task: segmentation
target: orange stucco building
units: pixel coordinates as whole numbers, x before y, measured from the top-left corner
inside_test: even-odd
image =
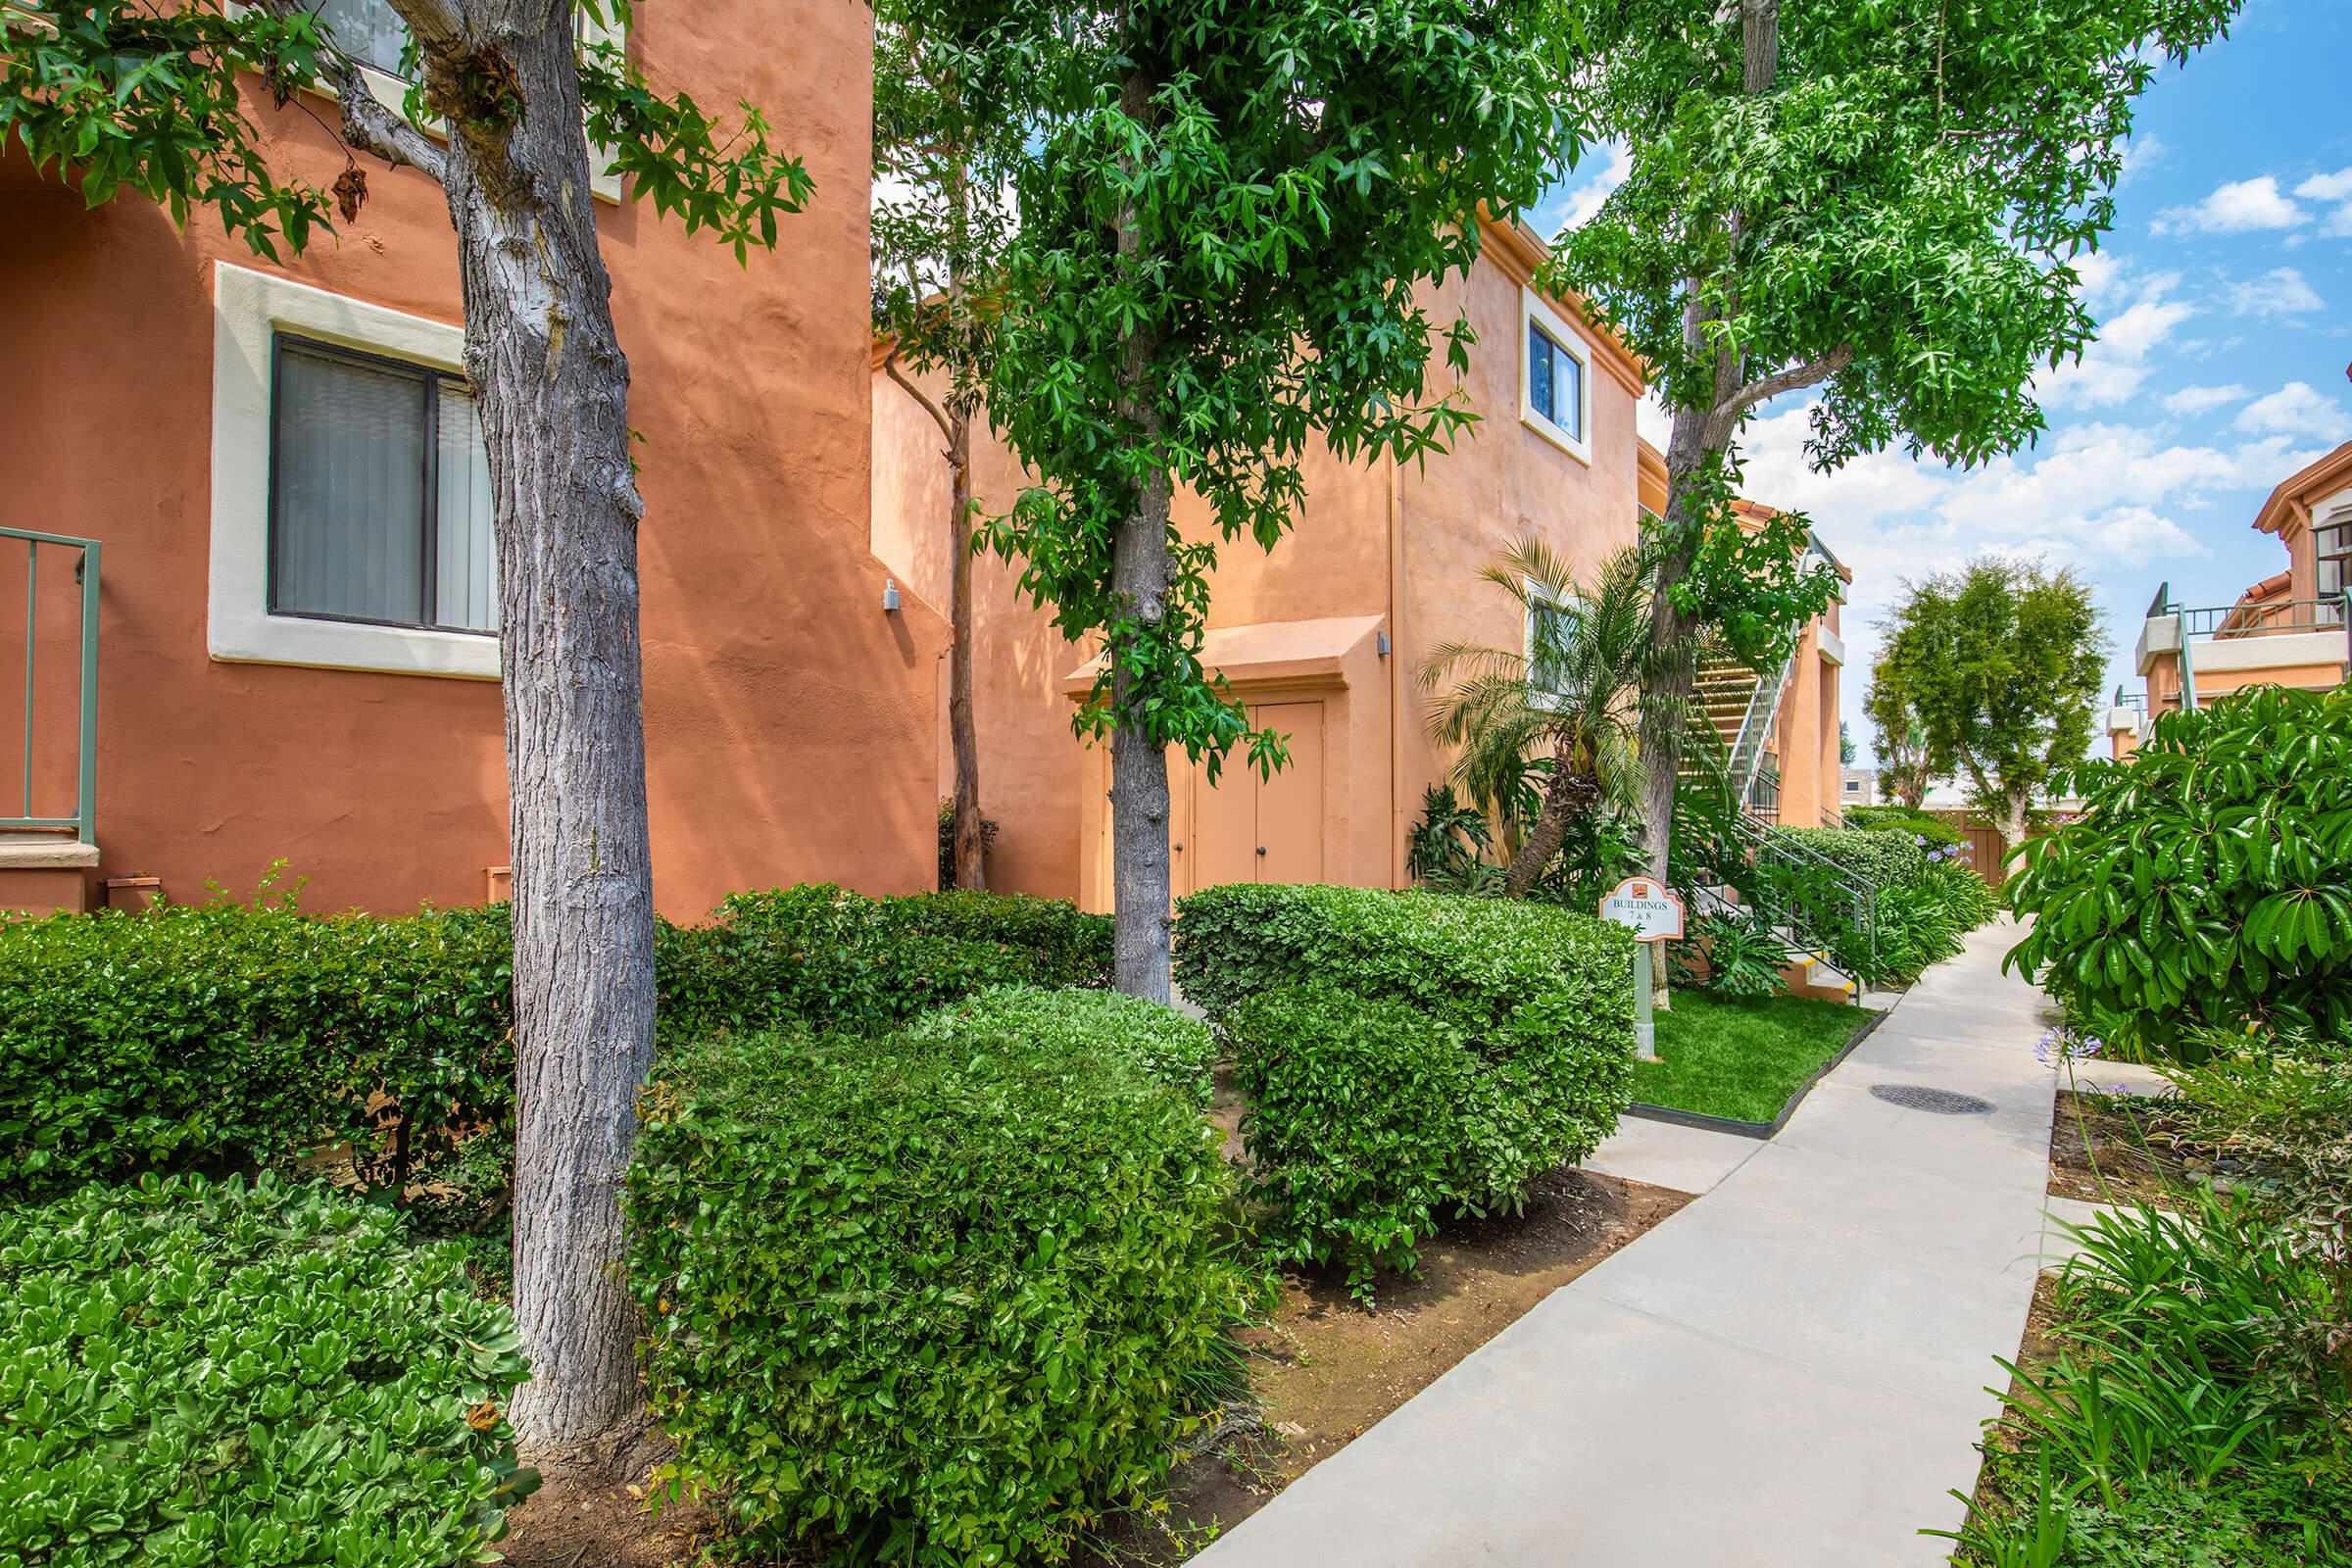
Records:
[[[1465,312],[1479,338],[1460,389],[1482,419],[1452,453],[1421,465],[1348,465],[1317,449],[1306,460],[1307,501],[1294,530],[1269,554],[1249,543],[1219,543],[1203,657],[1259,721],[1287,734],[1292,763],[1263,781],[1237,760],[1212,787],[1202,767],[1172,756],[1172,843],[1176,892],[1238,880],[1405,886],[1406,833],[1452,760],[1428,736],[1419,673],[1442,642],[1525,646],[1520,608],[1478,575],[1521,535],[1541,536],[1582,576],[1636,537],[1642,512],[1664,507],[1665,466],[1636,431],[1643,368],[1570,301],[1532,287],[1543,247],[1526,229],[1490,221],[1474,270],[1425,291],[1433,316]],[[992,557],[973,564],[974,700],[984,813],[1000,825],[990,857],[990,886],[1109,906],[1108,749],[1084,747],[1070,729],[1073,705],[1090,686],[1095,650],[1068,642],[1017,591],[1017,571]],[[913,400],[877,368],[872,383],[874,433],[873,547],[913,595],[944,612],[949,596],[948,477],[935,425]],[[1813,823],[1836,802],[1838,639],[1834,614],[1806,635],[1766,720],[1784,820]],[[980,506],[1003,510],[1024,478],[1001,443],[976,439],[971,480]],[[1188,538],[1213,537],[1203,505],[1180,494],[1175,516]],[[951,780],[943,666],[939,679],[938,793]]]
[[[2280,481],[2261,507],[2251,525],[2278,538],[2288,557],[2287,566],[2246,589],[2230,605],[2183,606],[2165,584],[2151,603],[2134,652],[2143,686],[2140,693],[2119,692],[2104,723],[2119,760],[2135,750],[2146,721],[2165,712],[2204,706],[2230,692],[2264,683],[2303,689],[2330,689],[2347,678],[2347,592],[2352,590],[2352,440]]]
[[[96,209],[15,155],[0,164],[0,288],[8,297],[0,518],[0,906],[72,903],[110,881],[191,900],[212,880],[247,892],[278,858],[309,882],[306,906],[389,909],[482,901],[508,858],[505,772],[479,438],[464,392],[457,253],[441,193],[414,172],[371,167],[361,217],[283,265],[256,258],[200,213],[183,232],[151,203],[123,196]],[[785,222],[780,254],[748,265],[616,190],[601,192],[597,217],[631,384],[647,514],[639,540],[655,892],[664,913],[693,918],[730,889],[826,877],[881,893],[928,886],[934,878],[934,680],[945,625],[919,604],[884,611],[885,567],[868,552],[870,18],[856,6],[715,0],[693,8],[640,7],[628,45],[655,82],[711,104],[758,103],[815,178],[814,203]],[[257,93],[248,105],[278,170],[330,183],[344,160],[305,103],[278,108]],[[78,800],[83,551],[21,534],[96,541],[94,800]],[[34,600],[28,779],[16,746],[28,645],[13,627],[30,567]]]

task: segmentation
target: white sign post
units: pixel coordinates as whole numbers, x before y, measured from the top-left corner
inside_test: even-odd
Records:
[[[1638,941],[1634,970],[1637,1047],[1640,1059],[1656,1060],[1652,991],[1652,944],[1684,936],[1685,911],[1682,900],[1663,884],[1647,878],[1628,878],[1601,901],[1600,917],[1631,929]]]

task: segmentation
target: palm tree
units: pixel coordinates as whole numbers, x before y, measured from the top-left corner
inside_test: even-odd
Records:
[[[1528,633],[1525,650],[1451,642],[1439,645],[1418,677],[1429,699],[1429,728],[1435,740],[1461,750],[1450,774],[1477,805],[1499,817],[1511,858],[1505,881],[1510,896],[1524,897],[1562,843],[1572,822],[1606,804],[1629,810],[1638,805],[1643,783],[1637,728],[1637,704],[1654,657],[1648,631],[1648,593],[1655,558],[1646,543],[1631,546],[1602,562],[1590,584],[1580,589],[1562,558],[1540,539],[1527,536],[1480,574],[1518,603]],[[1541,801],[1523,835],[1517,832],[1537,772],[1544,773]]]

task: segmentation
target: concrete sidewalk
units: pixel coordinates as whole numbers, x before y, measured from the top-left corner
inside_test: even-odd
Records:
[[[1879,1568],[1942,1562],[1945,1544],[1916,1532],[1955,1526],[1977,1468],[1981,1422],[1996,1412],[1994,1356],[2016,1354],[2045,1240],[2044,1199],[2054,1073],[2034,1058],[2043,1020],[2038,993],[1998,969],[2015,928],[2003,919],[1912,989],[1861,1048],[1816,1088],[1788,1127],[1658,1228],[1567,1286],[1193,1560],[1204,1568],[1488,1564],[1626,1568]],[[1940,1088],[1991,1102],[1989,1113],[1952,1115],[1903,1107],[1870,1093],[1878,1085]]]

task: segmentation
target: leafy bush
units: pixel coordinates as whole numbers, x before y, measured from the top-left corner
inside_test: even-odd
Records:
[[[1906,834],[1843,828],[1775,827],[1772,836],[1830,862],[1849,878],[1877,888],[1906,886],[1916,881],[1927,865],[1928,847]]]
[[[1850,829],[1865,832],[1890,832],[1925,840],[1927,850],[1966,848],[1967,835],[1946,815],[1891,805],[1887,806],[1849,808],[1842,812],[1844,824]]]
[[[956,888],[956,876],[954,833],[955,829],[955,806],[952,798],[942,798],[938,810],[938,872],[936,886],[938,891],[946,892]],[[982,864],[985,869],[1001,825],[994,819],[983,817],[980,823]]]
[[[872,900],[826,883],[728,896],[708,925],[661,929],[662,1025],[666,1032],[700,1033],[722,1028],[807,1024],[822,1028],[888,1029],[939,1004],[991,985],[1098,985],[1109,967],[1109,920],[1057,901],[965,892]]]
[[[1196,893],[1180,902],[1175,950],[1175,974],[1186,997],[1220,1018],[1251,995],[1279,986],[1324,981],[1367,997],[1405,1001],[1463,1029],[1482,1030],[1509,1021],[1522,1007],[1563,997],[1576,1040],[1630,1050],[1632,937],[1621,928],[1567,910],[1528,903],[1343,887],[1235,884]]]
[[[490,1559],[508,1506],[529,1493],[537,1477],[517,1468],[503,1406],[526,1370],[509,1312],[468,1294],[455,1248],[408,1248],[393,1215],[306,1186],[148,1177],[133,1188],[91,1187],[55,1204],[0,1209],[0,1560],[73,1568],[116,1562],[170,1567],[430,1568]]]
[[[2142,747],[2125,763],[2092,762],[2073,777],[2085,808],[2080,818],[2034,840],[2005,888],[2013,908],[2035,919],[2008,960],[2033,980],[2113,1017],[2155,1048],[2195,1050],[2197,1025],[2230,1030],[2251,1019],[2268,1026],[2352,1031],[2352,690],[2318,694],[2260,687],[2204,709],[2159,715]]]
[[[1694,924],[1692,934],[1703,948],[1704,979],[1696,981],[1705,989],[1730,998],[1755,998],[1779,995],[1785,989],[1783,973],[1792,955],[1763,916],[1752,913],[1740,918],[1718,915],[1703,916]],[[1686,963],[1679,949],[1675,956],[1687,984],[1697,975],[1696,964]]]
[[[505,906],[384,918],[356,914],[315,919],[267,887],[259,900],[0,923],[0,1191],[36,1196],[150,1170],[217,1173],[267,1166],[321,1145],[347,1141],[364,1178],[399,1182],[415,1160],[447,1147],[464,1131],[511,1116],[510,939]]]
[[[853,1557],[939,1565],[1059,1559],[1077,1530],[1167,1471],[1174,1440],[1199,1416],[1198,1376],[1220,1352],[1225,1327],[1263,1298],[1233,1245],[1233,1184],[1210,1124],[1120,1052],[974,1025],[975,1033],[811,1039],[781,1033],[673,1041],[643,1098],[643,1127],[625,1190],[631,1286],[650,1325],[642,1355],[651,1399],[679,1451],[664,1480],[716,1494],[727,1516],[761,1544],[814,1535]]]
[[[1253,1165],[1250,1194],[1272,1210],[1265,1227],[1277,1261],[1345,1267],[1351,1291],[1368,1296],[1376,1269],[1417,1272],[1418,1246],[1443,1218],[1517,1211],[1529,1182],[1545,1171],[1588,1155],[1612,1130],[1631,1094],[1630,1003],[1620,985],[1609,1028],[1596,1028],[1581,1009],[1600,1003],[1560,989],[1538,994],[1497,1023],[1470,1025],[1398,997],[1364,998],[1325,980],[1260,991],[1236,1003],[1227,1018],[1243,1088],[1251,1101],[1241,1129]]]
[[[914,1038],[928,1040],[1013,1035],[1046,1051],[1075,1054],[1091,1050],[1125,1054],[1152,1077],[1178,1090],[1203,1108],[1211,1102],[1216,1046],[1207,1026],[1168,1005],[1108,991],[999,987],[944,1006],[916,1020],[908,1032]]]

